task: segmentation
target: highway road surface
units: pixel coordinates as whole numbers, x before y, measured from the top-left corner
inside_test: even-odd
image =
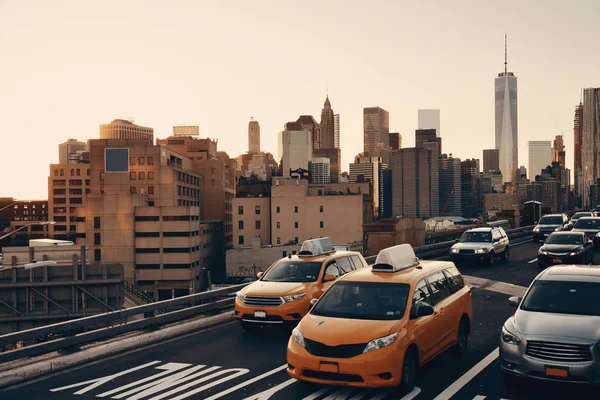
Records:
[[[38,379],[0,392],[0,400],[37,399],[105,399],[152,400],[166,399],[243,400],[385,400],[389,399],[416,400],[475,400],[600,399],[600,392],[580,388],[543,384],[526,385],[514,391],[505,388],[499,370],[497,358],[499,335],[503,323],[515,310],[507,304],[507,298],[524,289],[540,271],[535,260],[539,244],[526,243],[511,248],[511,261],[491,266],[461,267],[461,271],[473,285],[473,322],[469,350],[461,358],[445,353],[421,369],[418,387],[412,393],[400,393],[387,390],[371,390],[304,384],[289,378],[286,373],[286,348],[289,332],[276,331],[258,334],[245,333],[237,323],[230,323],[99,361]]]

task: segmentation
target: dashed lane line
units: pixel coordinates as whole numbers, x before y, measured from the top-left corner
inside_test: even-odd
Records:
[[[539,260],[536,258],[530,261],[528,261],[528,264],[531,264],[536,262]]]

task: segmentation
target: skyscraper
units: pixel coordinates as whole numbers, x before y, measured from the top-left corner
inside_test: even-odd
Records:
[[[391,150],[398,150],[402,148],[402,136],[399,132],[394,132],[389,134],[389,143]]]
[[[597,180],[600,176],[600,88],[590,88],[584,89],[583,96],[582,129],[582,141],[581,145],[582,157],[582,187],[579,188],[582,192],[582,207],[587,208],[594,207],[598,204],[591,204],[590,193],[590,186],[597,184]]]
[[[583,185],[582,180],[582,133],[583,123],[582,125],[583,104],[581,103],[576,107],[574,121],[574,193],[577,200],[577,206],[581,200],[582,189]]]
[[[440,128],[440,109],[418,109],[418,129],[435,129],[437,137],[441,137]]]
[[[381,157],[356,157],[354,163],[349,164],[350,178],[350,182],[355,183],[362,183],[367,181],[371,183],[371,192],[373,200],[373,206],[375,217],[382,217],[384,206],[383,170],[388,169],[388,165],[383,163]]]
[[[439,199],[440,215],[447,216],[462,216],[461,199],[461,160],[444,154],[439,159]]]
[[[516,183],[516,171],[518,167],[518,125],[517,102],[517,79],[512,72],[508,71],[507,66],[506,35],[505,38],[505,53],[504,72],[499,73],[497,78],[495,78],[495,146],[499,151],[499,166],[505,182],[511,182]]]
[[[530,181],[534,181],[536,176],[542,173],[540,172],[552,163],[552,156],[551,141],[528,141],[529,151],[529,177]]]
[[[301,130],[297,131],[285,131],[279,132],[278,144],[280,161],[282,169],[283,177],[290,177],[290,170],[295,170],[300,168],[308,170],[309,162],[312,157],[311,140],[311,132],[307,130]]]
[[[415,140],[416,146],[414,147],[420,148],[424,148],[426,143],[432,143],[434,142],[438,144],[437,150],[440,155],[442,151],[442,138],[437,136],[435,129],[417,129],[415,132]]]
[[[260,129],[259,122],[255,121],[252,116],[248,126],[248,135],[249,153],[260,153]]]
[[[324,108],[322,109],[320,127],[321,125],[321,140],[319,148],[331,149],[335,148],[335,130],[334,115],[328,95],[324,104]]]
[[[560,165],[565,166],[565,147],[563,137],[563,135],[556,135],[553,143],[553,147],[552,154],[553,154],[552,159],[553,162],[558,162]]]
[[[462,216],[466,218],[475,218],[479,216],[482,210],[481,203],[480,178],[480,161],[477,159],[468,159],[461,162],[461,202]]]
[[[330,159],[323,157],[319,157],[317,158],[312,158],[310,165],[311,181],[312,184],[326,184],[330,183]]]
[[[499,149],[483,149],[483,172],[486,173],[494,171],[500,171],[499,162]]]
[[[312,115],[302,115],[294,122],[289,122],[285,124],[285,131],[306,131],[310,132],[311,149],[317,149],[321,148],[321,128],[319,123],[315,119]]]
[[[367,156],[375,153],[381,144],[386,149],[389,145],[389,112],[379,107],[369,107],[363,109],[364,135],[364,154]]]
[[[340,149],[340,115],[338,114],[334,114],[334,148],[339,149]]]

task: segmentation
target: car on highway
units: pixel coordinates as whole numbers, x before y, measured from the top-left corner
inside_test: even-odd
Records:
[[[574,226],[572,232],[582,232],[586,234],[590,240],[592,240],[593,247],[598,248],[600,245],[600,217],[581,217]]]
[[[282,258],[270,266],[264,273],[260,272],[257,275],[258,280],[252,283],[238,292],[235,299],[234,313],[244,329],[251,331],[269,326],[294,325],[309,311],[311,299],[318,297],[333,284],[336,279],[348,273],[369,266],[359,251],[336,251],[329,237],[304,241],[299,253]]]
[[[533,238],[534,242],[543,242],[552,232],[559,231],[572,228],[569,224],[569,217],[565,214],[549,214],[540,218],[537,225],[533,228]]]
[[[591,217],[596,216],[593,212],[589,211],[591,212],[577,212],[571,216],[571,218],[569,222],[572,225],[574,225],[580,218],[585,217]]]
[[[546,240],[544,244],[539,248],[537,260],[540,268],[546,268],[549,266],[559,264],[591,264],[593,257],[592,241],[582,232],[553,232]]]
[[[323,295],[293,331],[287,347],[287,374],[301,381],[327,384],[366,387],[402,387],[409,392],[414,388],[419,368],[448,348],[453,348],[460,355],[467,350],[472,318],[471,290],[453,263],[446,261],[419,261],[410,245],[404,244],[380,250],[374,265],[340,278]]]
[[[508,302],[517,308],[515,314],[506,321],[502,329],[500,340],[499,355],[501,370],[507,386],[513,386],[517,383],[523,382],[523,378],[538,380],[593,384],[600,385],[600,360],[598,356],[600,343],[600,270],[599,266],[568,265],[570,266],[553,266],[541,272],[533,281],[523,297],[511,297]]]
[[[454,245],[450,248],[450,259],[457,265],[463,264],[484,263],[493,265],[498,257],[507,260],[509,256],[510,248],[510,241],[504,229],[500,227],[481,227],[467,230],[461,236]]]

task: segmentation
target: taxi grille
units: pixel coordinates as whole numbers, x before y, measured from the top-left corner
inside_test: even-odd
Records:
[[[351,358],[362,354],[367,344],[367,343],[331,346],[305,338],[305,348],[310,354],[321,357],[338,358]]]
[[[526,350],[526,354],[532,357],[544,360],[562,362],[585,362],[592,361],[591,349],[589,345],[584,345],[539,341],[529,341]]]
[[[283,300],[281,297],[265,296],[246,296],[244,300],[244,304],[251,306],[258,306],[275,307],[279,306],[283,304]]]
[[[308,370],[305,370],[303,373],[304,376],[311,378],[324,380],[344,382],[364,382],[363,378],[359,375],[334,373]]]

